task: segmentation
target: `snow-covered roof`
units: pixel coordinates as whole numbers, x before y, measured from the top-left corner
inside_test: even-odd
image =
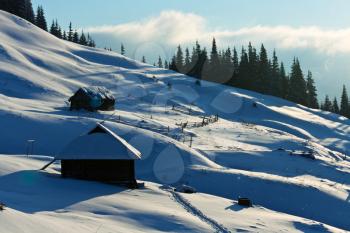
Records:
[[[122,160],[135,160],[141,158],[141,153],[131,145],[122,138],[117,135],[102,124],[98,123],[96,127],[87,134],[80,136],[72,141],[65,147],[63,149],[55,159],[58,160],[67,159],[65,160],[80,159],[88,159],[97,160],[101,159]]]
[[[114,99],[114,97],[109,90],[104,87],[100,86],[91,86],[87,87],[81,87],[81,90],[87,95],[91,98],[102,98],[102,99],[106,98],[110,99]]]

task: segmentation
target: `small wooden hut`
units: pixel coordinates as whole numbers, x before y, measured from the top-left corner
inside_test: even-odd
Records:
[[[115,99],[113,95],[112,95],[110,91],[103,87],[96,86],[93,86],[89,87],[85,87],[79,88],[77,92],[72,96],[69,98],[70,106],[70,110],[77,110],[84,109],[90,111],[95,111],[100,110],[105,111],[114,110],[115,108]]]
[[[61,160],[61,173],[62,177],[68,177],[91,180],[109,182],[132,184],[136,184],[135,173],[135,160],[141,159],[141,153],[123,139],[110,130],[103,124],[99,123],[98,125],[86,134],[75,139],[66,146],[54,160]]]

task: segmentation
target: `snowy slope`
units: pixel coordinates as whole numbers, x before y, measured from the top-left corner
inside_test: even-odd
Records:
[[[2,155],[0,159],[0,197],[6,200],[8,207],[0,215],[0,232],[12,233],[33,232],[37,233],[46,232],[64,232],[68,233],[79,232],[192,232],[244,232],[253,231],[264,232],[279,231],[298,232],[302,231],[313,232],[342,232],[337,229],[321,223],[289,215],[279,213],[257,206],[248,210],[238,206],[236,202],[228,199],[202,194],[179,194],[155,183],[147,182],[144,189],[134,190],[127,190],[116,186],[76,180],[61,179],[55,170],[60,167],[56,165],[49,170],[50,174],[36,171],[37,167],[43,166],[47,161],[17,156],[10,157]]]
[[[249,196],[255,203],[265,207],[250,212],[251,216],[266,214],[264,208],[272,209],[275,217],[287,222],[284,229],[303,231],[305,226],[316,231],[327,230],[322,223],[350,231],[350,173],[350,164],[345,158],[350,149],[350,121],[337,115],[307,108],[277,98],[206,82],[196,85],[192,78],[137,62],[113,52],[84,47],[60,40],[21,19],[0,11],[0,129],[0,154],[26,154],[27,140],[34,139],[34,153],[38,155],[54,156],[70,141],[93,127],[96,121],[107,120],[103,123],[143,153],[143,159],[136,164],[137,178],[160,184],[190,184],[205,194],[193,195],[193,206],[198,205],[204,214],[207,210],[216,223],[227,222],[226,228],[238,230],[238,226],[226,219],[227,211],[217,213],[211,212],[215,205],[209,207],[205,200],[212,199],[214,204],[222,198],[235,199],[239,196]],[[110,89],[117,98],[116,112],[69,112],[66,101],[79,86],[102,85]],[[1,158],[1,178],[5,182],[10,175],[6,171],[15,164],[19,166],[13,173],[14,177],[23,170],[40,168],[41,164],[30,160]],[[0,201],[9,202],[9,230],[16,232],[12,222],[28,211],[20,207],[12,195],[6,194],[7,185],[0,189]],[[188,122],[189,126],[193,123],[202,123],[202,116],[220,115],[219,121],[202,127],[189,127],[182,133],[178,124]],[[280,212],[311,219],[321,223],[282,217]],[[187,226],[198,231],[209,228],[200,221]],[[98,186],[91,186],[93,197],[104,196],[98,190],[110,189]],[[152,185],[153,193],[151,199],[164,194],[156,184]],[[51,217],[51,224],[58,216],[51,207],[43,212]],[[64,210],[74,203],[79,205],[92,196],[65,203]],[[63,185],[71,186],[70,181],[56,179],[52,186]],[[310,152],[315,156],[315,160],[307,159],[300,155]],[[191,222],[192,214],[182,218],[181,223]],[[21,196],[24,187],[10,191]],[[78,209],[81,215],[90,214],[86,209]],[[266,224],[261,229],[275,229],[273,225]],[[248,225],[241,225],[242,229],[253,231]],[[24,172],[26,178],[38,173]],[[122,223],[107,217],[116,226]],[[27,224],[34,224],[34,220],[29,218]],[[148,230],[157,229],[154,223]],[[43,177],[42,183],[50,182]],[[189,138],[193,140],[191,149]],[[141,192],[138,197],[147,195]],[[49,170],[48,175],[56,172]]]

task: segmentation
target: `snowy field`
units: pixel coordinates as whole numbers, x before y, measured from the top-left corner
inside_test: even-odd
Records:
[[[113,52],[85,47],[60,40],[21,19],[0,11],[0,129],[0,201],[7,205],[6,211],[0,212],[0,232],[158,232],[314,232],[338,232],[350,229],[350,165],[347,155],[350,151],[350,120],[335,114],[309,109],[278,98],[207,82],[197,85],[192,78],[137,62]],[[136,163],[136,174],[138,179],[146,182],[146,189],[127,190],[110,185],[59,178],[59,163],[44,172],[38,170],[53,157],[71,140],[92,128],[102,120],[112,130],[142,152],[144,158]],[[115,112],[69,112],[67,103],[68,99],[80,86],[101,85],[111,90],[117,99]],[[171,188],[184,183],[198,189],[198,194],[182,194],[173,192]],[[254,208],[245,209],[238,206],[235,202],[239,196],[252,198]],[[26,154],[28,147],[27,140],[34,140],[33,157],[17,156]],[[218,121],[199,127],[205,118],[216,115],[220,116]],[[186,122],[187,126],[182,133],[181,126]]]
[[[60,166],[54,166],[47,172],[38,172],[37,168],[42,166],[49,160],[41,158],[27,158],[23,156],[2,156],[0,158],[0,197],[5,200],[9,206],[6,210],[0,213],[0,232],[33,232],[37,233],[44,232],[70,233],[79,232],[96,232],[100,233],[115,232],[264,232],[291,232],[295,231],[320,232],[341,232],[340,230],[318,222],[269,210],[261,206],[245,209],[238,205],[236,201],[201,193],[191,194],[182,194],[173,192],[170,187],[146,181],[145,188],[136,190],[129,190],[111,185],[92,182],[64,179],[60,178],[60,174],[56,170]]]

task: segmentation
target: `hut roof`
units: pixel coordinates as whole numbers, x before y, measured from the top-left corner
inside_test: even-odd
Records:
[[[141,158],[141,153],[136,149],[101,123],[98,123],[97,126],[86,134],[78,137],[68,144],[59,154],[55,159],[58,160],[71,160],[75,159],[104,160],[135,160]]]
[[[109,90],[108,91],[105,87],[97,86],[92,86],[88,87],[81,87],[81,91],[82,91],[91,98],[105,98],[114,99],[114,97]]]

